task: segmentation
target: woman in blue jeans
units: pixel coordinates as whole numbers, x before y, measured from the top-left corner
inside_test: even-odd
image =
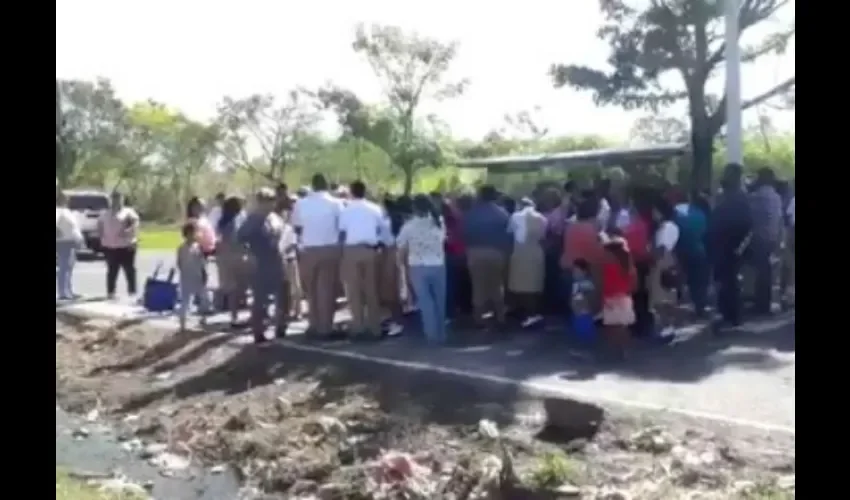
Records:
[[[409,280],[415,293],[425,336],[430,344],[442,344],[447,340],[446,325],[446,265],[444,247],[446,232],[442,219],[428,197],[424,195],[417,195],[413,200],[413,217],[403,225],[397,238],[397,246],[400,258],[406,260]]]
[[[72,288],[73,269],[76,261],[76,253],[83,240],[83,236],[78,222],[75,215],[66,205],[66,196],[57,188],[56,195],[56,263],[57,295],[60,300],[71,300],[75,298]]]

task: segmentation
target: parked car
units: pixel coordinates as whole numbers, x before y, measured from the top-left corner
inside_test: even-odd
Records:
[[[77,217],[83,235],[85,247],[90,251],[96,254],[101,252],[99,227],[98,222],[102,213],[109,208],[110,196],[106,192],[94,190],[68,190],[64,192],[66,196],[68,207]]]

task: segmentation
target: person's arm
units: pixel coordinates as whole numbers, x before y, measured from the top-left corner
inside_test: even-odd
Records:
[[[72,239],[77,245],[81,244],[84,240],[81,227],[77,219],[71,211],[65,208],[64,218],[66,219],[68,226],[68,230]]]
[[[125,234],[129,237],[134,241],[138,238],[138,231],[140,223],[140,218],[136,211],[132,208],[126,207],[125,210]]]
[[[249,245],[254,236],[255,228],[255,218],[249,215],[244,220],[236,229],[236,238],[238,242],[244,245]]]
[[[340,246],[344,246],[346,239],[347,230],[350,223],[350,209],[341,209],[336,217],[337,221],[336,222],[338,234],[338,243]]]
[[[292,225],[296,235],[299,240],[302,234],[302,229],[303,225],[301,211],[304,209],[300,207],[304,206],[303,205],[301,200],[297,200],[293,206],[290,215],[290,222]]]
[[[182,270],[185,269],[183,259],[183,245],[179,246],[176,252],[176,256],[175,261],[177,270],[182,273]]]
[[[404,282],[410,284],[409,275],[409,262],[408,258],[409,250],[409,223],[405,222],[402,226],[396,239],[396,248],[397,262],[401,270]]]
[[[562,240],[562,247],[560,259],[560,267],[565,270],[572,268],[571,262],[572,263],[570,256],[570,244],[571,239],[570,235],[572,227],[572,225],[567,225],[563,230],[563,232],[561,236]]]

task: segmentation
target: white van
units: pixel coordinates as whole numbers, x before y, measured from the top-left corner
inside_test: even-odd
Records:
[[[95,253],[100,253],[101,249],[100,244],[100,237],[98,225],[98,221],[102,213],[109,208],[110,200],[110,196],[106,192],[93,190],[64,190],[67,201],[67,206],[76,216],[83,234],[85,246],[89,250]]]

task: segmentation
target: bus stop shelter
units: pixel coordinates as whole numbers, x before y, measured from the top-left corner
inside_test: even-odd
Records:
[[[614,148],[528,155],[516,155],[481,158],[462,159],[457,163],[458,167],[469,169],[486,169],[488,173],[507,173],[536,171],[542,169],[561,169],[566,170],[578,167],[594,166],[603,168],[616,166],[627,167],[663,164],[674,158],[685,156],[689,151],[688,144],[667,144],[651,146],[627,148]]]

